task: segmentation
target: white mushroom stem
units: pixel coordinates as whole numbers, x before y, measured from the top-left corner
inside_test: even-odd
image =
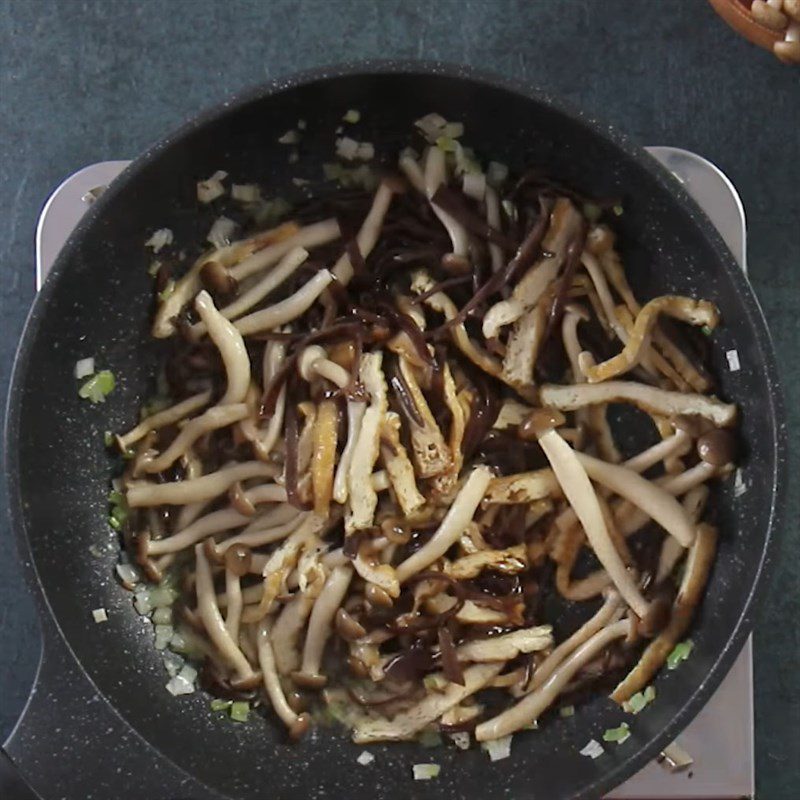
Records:
[[[553,673],[560,663],[570,655],[573,651],[606,626],[622,613],[621,600],[616,591],[609,591],[603,604],[594,616],[586,622],[565,640],[558,645],[539,665],[534,672],[530,686],[531,691],[539,688]]]
[[[283,429],[286,398],[286,385],[282,386],[276,399],[274,411],[268,422],[265,430],[258,435],[257,442],[258,454],[263,460],[267,459],[275,446]],[[264,353],[263,364],[263,382],[265,389],[271,379],[282,366],[285,359],[286,345],[281,342],[267,342]]]
[[[298,362],[298,370],[302,378],[307,381],[311,381],[315,375],[327,379],[340,388],[346,387],[350,381],[350,376],[347,370],[327,358],[326,350],[318,345],[311,345],[304,350]]]
[[[228,601],[225,619],[225,626],[233,642],[239,642],[239,632],[243,603],[240,578],[230,570],[226,568],[226,594]]]
[[[207,504],[206,502],[199,502],[182,506],[179,511],[175,526],[175,530],[181,530],[186,527],[198,518]],[[203,473],[203,465],[201,459],[190,449],[181,459],[182,466],[184,467],[184,480],[191,480],[201,476]]]
[[[246,524],[251,521],[252,517],[247,516],[232,508],[226,508],[205,515],[171,536],[161,539],[153,539],[148,544],[148,555],[153,556],[177,552],[208,537]],[[285,502],[287,496],[283,487],[273,484],[267,484],[248,491],[244,494],[252,504],[264,502]]]
[[[271,306],[254,312],[237,320],[233,326],[243,335],[248,335],[264,331],[268,331],[290,322],[305,313],[334,279],[333,274],[325,269],[321,269],[298,290],[287,298]]]
[[[539,394],[542,405],[565,411],[572,411],[586,406],[616,402],[629,402],[647,412],[655,415],[668,417],[680,415],[700,415],[714,423],[718,427],[727,427],[734,423],[737,413],[737,406],[723,403],[715,398],[697,394],[674,392],[632,381],[607,381],[598,384],[553,385],[549,384],[541,386]]]
[[[585,311],[583,314],[573,309],[568,307],[565,311],[562,321],[562,336],[564,347],[569,359],[573,375],[573,382],[583,382],[584,378],[579,359],[582,349],[577,334],[577,328],[579,323],[586,318]]]
[[[684,455],[690,450],[692,441],[690,436],[682,430],[676,430],[673,435],[661,441],[626,461],[623,466],[638,473],[642,473],[656,464],[671,457]]]
[[[553,673],[545,683],[514,706],[497,716],[478,725],[475,731],[477,741],[489,741],[508,735],[536,721],[541,714],[551,705],[579,670],[594,658],[616,639],[627,636],[631,629],[631,620],[621,620],[602,629],[574,651]]]
[[[268,478],[275,477],[278,472],[278,466],[255,461],[234,464],[195,479],[158,484],[141,482],[131,482],[127,488],[126,498],[130,507],[149,507],[161,505],[183,505],[213,499],[226,491],[236,482],[258,477]]]
[[[337,503],[344,504],[348,498],[348,474],[359,435],[363,418],[367,406],[363,401],[347,400],[347,437],[345,445],[340,455],[334,479],[333,498]]]
[[[644,618],[650,605],[641,594],[633,578],[626,568],[610,536],[594,489],[582,463],[573,449],[558,434],[554,429],[549,429],[540,435],[538,440],[568,501],[575,512],[598,559],[606,570],[622,596],[640,618]]]
[[[340,566],[333,569],[328,577],[311,613],[308,626],[303,654],[301,670],[305,675],[316,676],[320,674],[322,659],[326,643],[331,635],[333,618],[343,601],[353,575],[353,569],[348,566]]]
[[[242,680],[252,677],[253,671],[248,661],[228,631],[217,604],[211,569],[202,544],[197,544],[195,548],[196,570],[196,588],[198,613],[209,637],[225,662]]]
[[[217,310],[210,295],[205,291],[201,291],[195,299],[195,308],[208,330],[209,336],[219,350],[227,374],[227,391],[217,404],[221,406],[244,402],[250,383],[250,360],[241,333]]]
[[[629,337],[626,330],[617,317],[615,309],[615,304],[608,286],[604,273],[597,260],[587,249],[581,254],[581,261],[588,273],[593,283],[599,300],[609,324],[620,341],[626,346]]]
[[[308,259],[309,254],[307,250],[301,247],[297,247],[289,251],[274,268],[233,302],[219,310],[226,319],[232,320],[237,318],[256,305],[296,272],[299,267]],[[190,335],[194,338],[200,338],[207,330],[205,323],[201,321],[191,326]]]
[[[421,730],[439,718],[446,712],[485,686],[497,676],[503,667],[504,663],[486,663],[473,665],[463,670],[464,686],[450,683],[441,675],[446,687],[444,691],[430,693],[415,706],[394,716],[392,720],[368,718],[357,721],[353,733],[353,742],[360,744],[367,744],[382,741],[398,741],[411,739]]]
[[[460,537],[472,519],[486,492],[492,477],[491,471],[483,466],[477,466],[471,473],[459,492],[443,520],[431,538],[425,545],[399,565],[396,569],[397,578],[402,583],[418,572],[424,569],[443,556],[447,551]]]
[[[226,427],[246,417],[249,412],[248,406],[242,402],[234,404],[215,406],[186,423],[178,435],[164,452],[153,459],[143,462],[142,468],[145,473],[156,473],[164,471],[188,451],[191,446],[202,436],[211,431]]]
[[[424,173],[425,193],[430,202],[436,192],[446,181],[446,161],[444,151],[433,145],[427,151],[424,162]],[[469,241],[467,232],[462,225],[455,220],[452,216],[431,201],[431,208],[446,229],[451,239],[454,254],[467,256],[469,251]]]
[[[117,442],[120,450],[124,452],[150,432],[176,423],[192,414],[209,403],[212,395],[211,389],[194,395],[168,408],[149,416],[124,435],[117,437]]]
[[[581,452],[573,451],[590,478],[638,507],[668,532],[684,547],[690,547],[694,538],[694,528],[690,519],[678,501],[668,492],[626,467],[608,463]]]
[[[426,194],[425,179],[424,174],[415,156],[405,151],[401,153],[398,164],[401,170],[414,188],[422,194]]]
[[[549,624],[535,627],[515,631],[486,639],[476,639],[458,647],[457,654],[459,660],[465,662],[483,662],[500,661],[504,663],[516,657],[521,653],[529,653],[546,649],[553,645],[552,628]]]
[[[305,515],[299,515],[298,517],[287,522],[270,527],[266,527],[248,532],[242,532],[226,539],[216,546],[217,552],[223,554],[231,547],[235,545],[243,545],[251,548],[260,547],[283,540],[296,530],[305,519]]]
[[[387,212],[389,208],[393,194],[392,190],[388,183],[384,181],[379,186],[375,194],[372,205],[356,237],[356,243],[363,258],[366,259],[376,244]],[[348,255],[344,253],[333,267],[333,274],[340,283],[345,286],[349,283],[354,273],[353,266]]]
[[[496,230],[501,230],[501,220],[499,199],[495,189],[487,185],[485,191],[486,218],[489,226]],[[489,250],[493,272],[496,272],[503,268],[504,264],[503,249],[495,243],[489,242]]]
[[[287,701],[277,671],[275,657],[270,637],[270,622],[268,617],[264,617],[258,624],[256,635],[257,651],[265,688],[273,709],[286,726],[290,729],[298,723],[298,715],[292,710]]]
[[[287,676],[299,668],[301,661],[301,655],[298,644],[300,635],[315,602],[313,598],[306,594],[300,592],[284,606],[277,618],[271,630],[271,638],[278,674]]]
[[[360,370],[361,379],[371,398],[370,403],[363,416],[357,442],[354,448],[348,474],[348,492],[350,513],[346,519],[347,531],[363,529],[371,526],[377,504],[377,496],[370,482],[370,476],[379,454],[380,427],[388,406],[386,386],[381,366],[382,362],[382,352],[362,354]]]

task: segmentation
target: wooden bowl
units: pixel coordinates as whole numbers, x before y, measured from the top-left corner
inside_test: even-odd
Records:
[[[784,32],[774,30],[763,25],[754,19],[750,11],[751,0],[708,0],[717,13],[737,32],[753,43],[773,53],[783,61],[788,61],[775,51],[775,44],[784,40]]]

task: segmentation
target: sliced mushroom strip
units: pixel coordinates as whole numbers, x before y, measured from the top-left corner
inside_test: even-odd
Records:
[[[134,444],[151,432],[177,423],[205,406],[210,402],[212,395],[211,389],[194,395],[168,408],[154,414],[146,418],[135,427],[123,435],[116,438],[119,449],[124,453]]]
[[[547,326],[547,316],[546,307],[550,304],[545,299],[526,312],[515,322],[506,344],[506,351],[502,368],[502,378],[508,384],[521,389],[530,388],[533,383],[534,368]]]
[[[329,510],[332,495],[338,433],[338,413],[335,402],[331,400],[323,400],[319,405],[314,425],[313,436],[313,451],[311,467],[311,473],[314,501],[314,512],[321,517],[327,517]]]
[[[156,473],[164,471],[185,454],[200,437],[214,430],[226,427],[245,418],[249,414],[248,406],[242,402],[234,404],[214,406],[199,416],[188,421],[177,436],[163,453],[153,459],[143,462],[142,471],[146,473]]]
[[[294,676],[297,682],[314,682],[315,686],[321,685],[326,679],[320,674],[323,654],[326,644],[333,630],[333,620],[343,601],[353,575],[353,569],[347,565],[333,568],[316,601],[309,620],[302,660],[301,673]]]
[[[301,653],[299,645],[299,639],[316,599],[304,593],[298,593],[284,605],[272,627],[270,636],[278,673],[283,676],[288,676],[300,667],[301,661]],[[254,601],[258,602],[257,596]]]
[[[672,607],[671,616],[666,628],[649,644],[635,667],[615,689],[611,696],[614,701],[620,704],[630,699],[632,695],[646,687],[664,663],[669,654],[689,627],[696,608],[702,597],[712,567],[717,544],[717,530],[710,525],[700,524],[697,530],[697,536],[688,556],[680,589]]]
[[[588,406],[616,402],[628,402],[651,414],[667,417],[686,415],[700,415],[720,427],[728,427],[736,421],[737,406],[723,403],[715,398],[702,395],[668,391],[640,383],[627,381],[608,381],[598,384],[555,385],[551,384],[543,385],[538,392],[542,405],[565,411],[571,411]]]
[[[249,662],[229,633],[216,602],[212,573],[202,543],[195,546],[196,572],[196,587],[198,614],[209,637],[226,663],[236,674],[241,683],[253,681],[255,674]]]
[[[377,502],[377,496],[369,478],[379,455],[380,435],[380,428],[387,411],[388,404],[385,379],[382,370],[382,352],[362,354],[360,369],[361,380],[370,396],[370,403],[363,416],[357,441],[354,448],[348,476],[349,513],[346,517],[346,528],[348,532],[371,527]]]
[[[334,275],[326,269],[321,269],[300,288],[287,298],[271,306],[254,312],[235,321],[234,326],[242,335],[250,335],[264,331],[268,331],[290,322],[305,313],[334,279]]]
[[[209,294],[203,289],[195,300],[195,308],[208,330],[209,336],[219,351],[227,374],[227,390],[219,402],[220,406],[244,402],[250,383],[250,360],[241,334],[225,317],[220,314]]]
[[[447,682],[444,691],[430,694],[412,708],[395,716],[391,721],[384,719],[373,719],[361,720],[356,723],[353,733],[353,741],[358,744],[367,744],[382,741],[399,741],[411,739],[421,730],[438,719],[446,712],[460,703],[465,699],[481,689],[500,673],[503,667],[503,663],[486,663],[470,666],[464,670],[464,686]]]
[[[529,503],[553,497],[558,497],[562,495],[561,488],[556,477],[551,469],[543,469],[535,471],[491,479],[484,500],[484,505],[495,504],[508,504]]]
[[[467,662],[505,662],[515,658],[520,654],[544,650],[549,648],[553,645],[552,627],[548,625],[542,625],[484,639],[477,639],[457,647],[457,654],[460,661]]]
[[[495,338],[499,333],[501,328],[515,322],[537,305],[549,284],[555,279],[563,264],[568,243],[576,234],[581,224],[581,218],[570,201],[565,198],[558,198],[550,215],[549,227],[542,243],[542,249],[548,254],[535,262],[515,285],[510,299],[499,302],[490,308],[484,316],[483,325],[483,335],[487,338]]]
[[[350,466],[359,436],[363,419],[367,405],[363,402],[348,399],[347,406],[347,438],[343,449],[340,455],[334,479],[333,498],[337,503],[344,504],[348,498],[348,479]]]
[[[375,194],[372,205],[356,237],[356,245],[362,258],[366,259],[376,244],[394,193],[388,181],[382,181]],[[333,274],[342,286],[346,286],[353,277],[354,269],[349,256],[346,252],[339,259],[333,267]]]
[[[234,483],[258,477],[265,478],[275,477],[278,472],[278,467],[258,461],[251,461],[234,464],[195,479],[157,484],[141,482],[131,482],[127,488],[127,502],[131,508],[164,505],[183,505],[215,498],[227,491]]]
[[[472,519],[485,494],[492,477],[491,471],[482,465],[473,469],[438,528],[430,539],[416,552],[400,564],[396,569],[397,577],[401,584],[416,573],[424,569],[443,556],[452,545],[456,543]]]
[[[300,229],[295,223],[286,223],[243,242],[237,242],[223,249],[204,254],[196,261],[187,274],[180,279],[167,299],[160,303],[155,316],[152,333],[155,338],[167,338],[175,333],[175,319],[202,287],[200,277],[203,267],[211,261],[216,261],[224,267],[229,267],[241,261],[231,272],[233,279],[240,280],[275,263],[294,246],[311,246],[309,240],[319,240],[325,237],[320,235],[324,230],[325,236],[334,231],[333,239],[339,236],[338,225],[334,219]]]
[[[276,666],[275,657],[271,641],[270,620],[266,617],[259,622],[256,635],[257,651],[265,688],[273,709],[289,730],[291,738],[298,738],[304,734],[310,724],[310,717],[306,714],[297,715],[289,705],[282,687]]]
[[[309,252],[300,246],[289,251],[273,269],[232,303],[220,309],[220,314],[230,321],[239,317],[272,293],[279,286],[291,277],[308,258]],[[191,326],[189,331],[191,336],[196,339],[202,336],[207,330],[205,322],[201,321]]]
[[[445,565],[444,572],[451,577],[457,580],[463,580],[477,577],[486,568],[504,574],[517,574],[527,569],[526,545],[522,544],[502,550],[482,550],[462,557],[451,563]]]
[[[587,454],[573,451],[590,478],[635,505],[647,514],[685,547],[689,547],[694,539],[694,527],[689,517],[674,496],[632,470],[625,467],[607,463]]]
[[[497,716],[478,725],[475,731],[477,741],[488,741],[508,735],[535,722],[544,711],[552,704],[578,671],[615,640],[629,635],[632,623],[628,620],[622,620],[611,624],[599,631],[577,649],[557,668],[546,682],[511,708]]]
[[[400,433],[401,425],[399,416],[394,412],[388,412],[381,428],[381,436],[385,443],[381,448],[381,456],[402,512],[407,516],[412,514],[425,504],[425,498],[417,488],[414,468],[400,439]]]
[[[608,360],[589,369],[586,376],[589,383],[596,383],[608,380],[628,371],[638,364],[648,344],[651,332],[658,319],[659,314],[664,313],[693,325],[706,326],[713,329],[719,321],[719,315],[715,306],[707,301],[696,301],[689,298],[677,296],[663,296],[649,301],[638,314],[628,341],[621,353]]]
[[[148,544],[147,553],[151,556],[177,552],[213,535],[245,525],[253,519],[232,508],[227,508],[212,512],[198,519],[185,528],[166,538],[151,540]],[[285,502],[285,490],[280,486],[270,484],[248,491],[248,497],[254,502]],[[245,539],[237,542],[254,546],[252,535],[245,535]]]
[[[558,434],[553,428],[548,428],[540,435],[538,440],[568,501],[578,517],[595,554],[608,573],[621,595],[639,617],[644,618],[650,606],[642,595],[624,564],[610,537],[602,511],[593,487],[578,455]]]

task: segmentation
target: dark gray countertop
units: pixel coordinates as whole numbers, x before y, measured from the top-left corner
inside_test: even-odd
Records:
[[[668,144],[694,150],[718,164],[738,186],[748,214],[750,276],[773,331],[788,398],[790,432],[800,429],[800,325],[796,308],[800,287],[800,69],[790,69],[737,37],[702,0],[436,0],[253,0],[249,2],[78,0],[0,0],[0,193],[6,199],[0,223],[0,385],[5,393],[15,347],[33,292],[33,233],[38,212],[49,191],[72,171],[97,160],[132,157],[159,136],[202,108],[245,86],[298,69],[345,60],[370,57],[431,58],[464,63],[529,79],[623,129],[644,144]],[[758,796],[766,800],[789,800],[800,786],[800,714],[798,620],[800,613],[800,502],[800,461],[793,447],[789,509],[780,551],[756,631],[756,733]],[[0,562],[0,739],[8,734],[28,694],[38,655],[36,623],[11,547],[7,517],[0,515],[0,534],[6,555]]]

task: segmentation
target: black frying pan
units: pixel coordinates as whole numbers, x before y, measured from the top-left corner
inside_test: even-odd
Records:
[[[634,773],[681,731],[721,682],[752,626],[753,601],[769,557],[781,509],[785,450],[778,437],[784,421],[771,341],[755,297],[715,230],[675,181],[635,144],[545,96],[502,80],[479,80],[468,71],[432,65],[382,64],[315,72],[263,87],[192,121],[137,160],[91,210],[61,254],[31,311],[14,368],[6,429],[7,466],[13,521],[26,569],[40,603],[44,639],[43,658],[32,699],[5,750],[34,788],[45,798],[144,798],[435,797],[596,798]],[[223,167],[235,178],[281,188],[296,174],[318,177],[321,162],[331,159],[334,130],[346,108],[362,110],[362,136],[386,153],[395,152],[407,136],[411,121],[432,110],[465,123],[470,144],[517,167],[533,164],[591,194],[623,197],[626,211],[621,220],[624,261],[640,297],[671,291],[712,299],[721,309],[725,326],[714,337],[713,365],[720,379],[720,394],[740,404],[746,493],[735,499],[730,484],[717,490],[713,505],[722,533],[719,556],[694,631],[695,653],[680,669],[657,677],[658,701],[632,720],[632,738],[594,761],[577,754],[587,741],[624,719],[619,709],[600,696],[574,715],[515,736],[512,758],[492,764],[481,751],[423,750],[411,744],[374,747],[376,762],[364,768],[354,762],[360,751],[338,732],[321,731],[292,747],[278,726],[261,719],[239,726],[209,714],[205,695],[174,699],[163,689],[167,678],[152,645],[152,630],[133,613],[129,596],[112,579],[115,552],[93,557],[88,548],[113,539],[105,523],[107,485],[111,464],[102,442],[102,430],[127,428],[149,389],[158,354],[148,335],[151,290],[142,243],[153,228],[170,226],[180,242],[202,242],[214,212],[198,210],[194,182]],[[122,379],[104,407],[79,400],[72,372],[77,359],[91,355]],[[298,166],[288,165],[287,149],[275,141],[301,118],[309,122]],[[432,759],[443,765],[439,779],[423,784],[411,781],[411,764]],[[726,372],[724,350],[738,349],[742,371]],[[95,626],[90,609],[106,607],[111,622]]]

